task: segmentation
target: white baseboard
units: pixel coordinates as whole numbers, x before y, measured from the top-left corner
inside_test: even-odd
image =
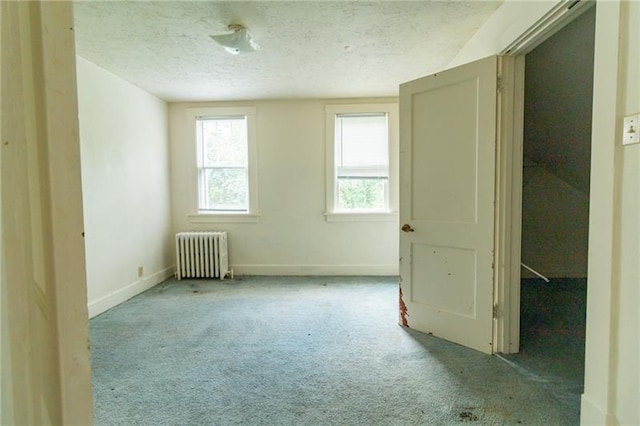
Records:
[[[377,264],[373,265],[369,264],[347,265],[298,265],[276,264],[235,264],[231,266],[235,275],[272,275],[295,276],[338,276],[342,275],[347,276],[394,276],[399,274],[399,268],[398,264]]]
[[[616,424],[613,420],[612,416],[608,415],[602,409],[592,402],[592,401],[582,393],[581,399],[580,425],[596,425],[600,426],[605,425]]]
[[[162,270],[150,275],[142,277],[138,280],[94,301],[88,303],[89,318],[92,318],[149,289],[162,282],[174,274],[175,268],[173,265]]]

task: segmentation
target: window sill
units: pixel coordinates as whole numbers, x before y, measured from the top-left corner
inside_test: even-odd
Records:
[[[398,220],[398,212],[374,212],[370,213],[362,212],[332,212],[324,214],[327,222],[390,222]]]
[[[194,223],[198,224],[203,223],[258,223],[260,215],[259,214],[239,213],[220,213],[216,214],[206,213],[199,213],[195,214],[190,214],[187,216],[190,223]]]

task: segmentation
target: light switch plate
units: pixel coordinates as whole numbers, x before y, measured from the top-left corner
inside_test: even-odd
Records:
[[[636,143],[640,143],[640,114],[636,114],[634,115],[627,116],[624,118],[623,133],[623,145],[633,144]]]

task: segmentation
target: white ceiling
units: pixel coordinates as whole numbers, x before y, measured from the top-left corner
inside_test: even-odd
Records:
[[[167,101],[203,101],[299,98],[329,98],[397,96],[399,84],[443,69],[497,8],[502,1],[359,1],[177,1],[78,1],[74,2],[76,49],[80,56]],[[208,35],[224,33],[231,23],[244,25],[262,49],[257,52],[234,56],[212,41]]]

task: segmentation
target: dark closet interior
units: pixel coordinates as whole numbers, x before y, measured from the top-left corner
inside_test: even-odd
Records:
[[[587,268],[593,72],[595,21],[595,6],[591,8],[526,55],[522,221],[522,262],[547,278],[548,282],[522,267],[520,353],[509,357],[527,372],[548,383],[552,394],[566,402],[567,409],[575,412],[579,422],[580,395],[583,391]]]

